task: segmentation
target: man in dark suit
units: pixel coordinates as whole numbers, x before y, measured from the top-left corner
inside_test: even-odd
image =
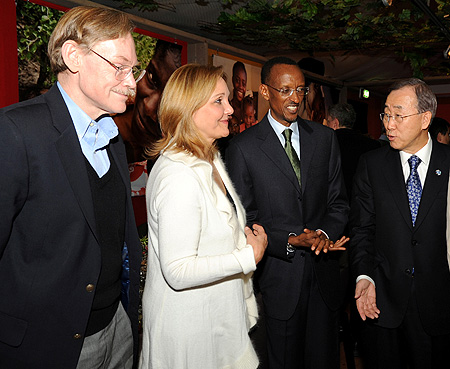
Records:
[[[366,152],[380,147],[379,142],[368,137],[353,129],[354,124],[356,120],[356,113],[352,105],[347,103],[342,103],[331,106],[328,110],[327,123],[328,127],[334,129],[338,140],[341,156],[342,169],[348,197],[350,198],[353,178],[361,155]]]
[[[330,369],[339,367],[338,334],[338,309],[340,305],[338,252],[329,251],[345,249],[330,241],[340,238],[347,220],[348,206],[340,166],[339,150],[334,131],[317,123],[305,121],[297,116],[299,105],[308,91],[303,74],[295,62],[288,58],[280,57],[269,60],[262,67],[260,93],[269,103],[271,109],[261,122],[245,131],[232,140],[227,151],[227,165],[231,177],[246,209],[248,223],[260,223],[265,227],[269,242],[262,270],[258,265],[258,283],[262,293],[266,321],[269,364],[270,368],[317,368]]]
[[[421,80],[412,78],[395,84],[387,98],[381,117],[391,145],[362,155],[355,179],[351,215],[351,240],[350,259],[356,281],[355,297],[358,310],[363,321],[369,318],[363,333],[363,351],[366,355],[365,368],[418,368],[422,369],[447,367],[450,342],[450,274],[447,259],[446,234],[446,201],[450,162],[450,148],[430,139],[428,129],[437,107],[436,97],[428,86]]]
[[[429,131],[431,138],[443,144],[450,145],[450,123],[446,120],[443,118],[438,117],[434,117],[431,122]]]
[[[80,368],[131,368],[137,353],[138,332],[139,270],[142,251],[137,234],[130,197],[130,187],[124,145],[109,114],[124,112],[129,92],[137,87],[133,72],[137,61],[132,33],[133,26],[125,14],[112,10],[79,6],[67,12],[60,20],[49,41],[49,55],[59,82],[41,97],[0,109],[0,367],[17,369]]]

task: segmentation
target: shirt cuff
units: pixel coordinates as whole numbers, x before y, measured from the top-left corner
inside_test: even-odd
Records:
[[[297,236],[297,234],[293,233],[289,233],[288,238],[288,240],[286,246],[286,251],[288,259],[290,259],[294,257],[296,249],[290,244],[289,243],[289,237],[292,236]]]
[[[374,286],[375,288],[375,283],[373,279],[370,277],[366,275],[361,275],[357,277],[356,282],[357,284],[360,280],[365,279],[372,283]]]
[[[316,229],[316,231],[320,231],[319,230],[327,237],[328,240],[329,238],[329,237],[327,233],[321,229]]]

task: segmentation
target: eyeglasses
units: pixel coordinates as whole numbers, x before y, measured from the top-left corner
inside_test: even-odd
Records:
[[[307,95],[309,91],[309,87],[297,87],[296,89],[284,88],[278,89],[270,85],[266,84],[267,86],[272,88],[280,93],[281,97],[286,98],[290,97],[293,93],[295,91],[297,92],[298,96],[303,96]]]
[[[406,118],[412,116],[418,115],[423,113],[424,112],[420,112],[418,113],[407,115],[400,115],[396,114],[394,115],[390,115],[387,113],[380,113],[380,118],[383,123],[389,123],[391,117],[397,123],[402,123],[405,117]]]
[[[118,66],[111,62],[107,59],[93,50],[94,49],[88,49],[91,51],[96,55],[107,62],[108,63],[113,67],[116,69],[115,78],[120,81],[122,81],[129,77],[132,73],[137,84],[141,79],[142,79],[146,72],[146,69],[142,70],[139,68],[135,66],[131,67],[126,65],[122,66]]]

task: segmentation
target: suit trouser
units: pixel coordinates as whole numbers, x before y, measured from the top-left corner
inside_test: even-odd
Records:
[[[338,311],[331,311],[324,302],[310,260],[307,256],[304,272],[300,297],[295,312],[289,320],[277,320],[266,315],[267,345],[269,365],[269,369],[332,369],[339,368],[339,360]]]
[[[363,326],[361,334],[361,342],[364,365],[364,369],[440,369],[449,367],[450,363],[449,355],[450,341],[450,334],[441,336],[431,336],[426,333],[422,326],[416,300],[415,286],[413,282],[406,313],[401,325],[397,328],[392,329],[380,327],[374,324],[369,319]]]
[[[77,367],[77,369],[131,369],[133,364],[133,340],[130,320],[123,307],[122,303],[119,303],[117,311],[112,320],[106,328],[92,335],[85,338]]]

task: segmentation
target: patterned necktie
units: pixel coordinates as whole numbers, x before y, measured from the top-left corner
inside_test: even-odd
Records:
[[[422,192],[422,188],[419,176],[417,170],[417,168],[421,161],[422,160],[413,154],[408,160],[410,167],[410,175],[407,181],[407,190],[410,209],[412,218],[412,223],[414,227],[417,215],[421,197]]]
[[[285,147],[284,147],[287,155],[291,163],[298,180],[301,189],[301,180],[300,161],[298,156],[294,148],[293,149],[291,138],[292,134],[292,130],[288,129],[285,129],[282,134],[285,138]]]

